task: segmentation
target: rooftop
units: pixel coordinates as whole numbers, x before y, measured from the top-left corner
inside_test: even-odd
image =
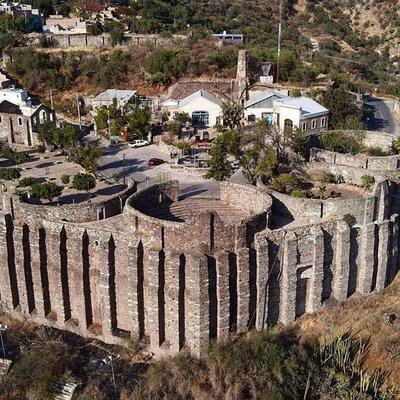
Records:
[[[304,118],[312,115],[316,115],[328,113],[330,111],[312,99],[307,97],[301,97],[297,98],[287,97],[278,103],[291,107],[300,108],[301,110],[301,114]]]
[[[112,101],[115,99],[118,101],[128,101],[138,92],[135,90],[127,90],[111,89],[107,89],[107,90],[101,93],[93,99],[95,100],[93,101]]]

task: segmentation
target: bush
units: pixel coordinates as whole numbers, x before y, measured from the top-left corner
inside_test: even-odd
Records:
[[[7,159],[13,161],[15,158],[16,152],[12,149],[9,147],[7,146],[3,148],[2,152],[2,156]]]
[[[73,178],[73,182],[72,184],[74,189],[81,191],[87,191],[93,189],[96,185],[96,181],[94,177],[92,175],[84,173],[77,173]]]
[[[63,188],[62,187],[57,185],[53,182],[47,182],[43,183],[37,183],[31,186],[31,196],[37,199],[45,199],[51,201],[55,198],[60,196],[62,192]]]
[[[349,227],[351,227],[355,225],[356,223],[356,217],[354,215],[350,214],[345,214],[343,217],[343,221],[346,222]]]
[[[63,174],[60,179],[61,179],[61,182],[65,185],[69,184],[70,180],[70,175],[66,174]]]
[[[299,198],[303,198],[306,197],[306,193],[303,190],[299,189],[295,189],[291,192],[291,196]]]
[[[333,174],[329,172],[325,171],[318,171],[313,174],[313,179],[318,182],[327,184],[330,183],[334,183],[334,180],[335,178]]]
[[[369,175],[364,175],[361,177],[362,181],[362,187],[367,190],[371,189],[375,182],[375,178],[373,176]]]
[[[357,135],[353,135],[347,134],[341,131],[331,131],[323,134],[322,137],[322,145],[324,149],[336,152],[343,153],[348,153],[355,154],[359,153],[363,151],[363,142],[364,138],[362,134]]]
[[[26,187],[31,186],[37,183],[38,183],[38,179],[34,177],[23,177],[25,178],[21,178],[18,183],[18,187]]]
[[[291,194],[293,191],[297,189],[301,189],[302,185],[302,184],[301,180],[296,177],[293,173],[286,173],[277,176],[273,178],[269,185],[272,189],[277,191],[281,193]]]
[[[29,156],[26,152],[22,152],[20,153],[16,153],[14,160],[14,162],[18,165],[23,164],[27,162],[29,158]]]
[[[20,178],[20,173],[18,169],[14,168],[0,168],[0,179],[7,180],[12,180]]]

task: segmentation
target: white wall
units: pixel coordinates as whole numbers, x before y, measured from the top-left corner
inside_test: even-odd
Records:
[[[280,105],[277,111],[278,111],[280,115],[279,120],[279,127],[283,132],[284,126],[284,122],[286,119],[290,119],[293,123],[294,128],[295,127],[300,128],[301,110],[298,108],[291,107]]]
[[[256,119],[257,120],[262,118],[262,114],[265,113],[274,113],[274,108],[259,108],[253,107],[255,108],[250,107],[244,110],[245,119],[247,120],[249,115],[255,115]]]
[[[211,127],[217,124],[217,117],[222,116],[223,115],[221,106],[210,101],[203,97],[199,96],[188,104],[184,105],[186,106],[179,107],[179,111],[188,113],[190,117],[192,117],[192,113],[196,111],[205,111],[209,113],[209,126]]]

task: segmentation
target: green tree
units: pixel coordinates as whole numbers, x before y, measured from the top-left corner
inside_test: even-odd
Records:
[[[37,199],[45,199],[50,201],[50,202],[55,198],[59,197],[62,193],[63,187],[59,186],[53,182],[47,182],[43,183],[37,183],[31,186],[31,196]]]
[[[44,145],[50,147],[54,146],[56,144],[54,140],[54,133],[57,129],[56,125],[54,121],[47,121],[40,123],[37,130],[38,132],[37,137],[38,141],[42,143]]]
[[[209,169],[206,175],[206,178],[211,179],[218,181],[223,181],[227,179],[232,175],[233,171],[231,162],[228,160],[229,150],[229,143],[225,135],[222,135],[215,139],[212,147],[210,151]]]
[[[128,123],[129,140],[136,139],[141,139],[146,138],[149,132],[150,128],[151,112],[146,109],[138,108],[132,112],[126,115],[127,125]]]
[[[235,103],[225,103],[222,105],[223,119],[224,125],[228,127],[230,129],[236,129],[240,127],[242,118],[243,116],[243,108],[242,106]]]
[[[98,170],[98,166],[97,161],[101,154],[101,150],[99,147],[92,145],[88,145],[79,148],[78,153],[78,157],[77,161],[86,171],[95,175]]]
[[[18,169],[14,168],[0,168],[0,179],[7,180],[12,180],[20,178],[21,175]]]
[[[107,21],[104,27],[104,30],[110,34],[109,39],[111,46],[120,45],[124,42],[125,38],[125,29],[124,25],[120,22],[116,21]]]
[[[92,175],[84,173],[78,173],[73,177],[73,181],[72,184],[74,189],[81,191],[88,191],[92,189],[96,186],[96,181],[94,177]]]

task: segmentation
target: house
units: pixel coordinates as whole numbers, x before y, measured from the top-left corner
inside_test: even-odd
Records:
[[[2,2],[0,5],[0,12],[11,15],[13,18],[17,18],[22,17],[31,23],[35,29],[40,29],[43,24],[43,17],[38,8],[34,8],[29,4],[21,4],[17,2]]]
[[[78,17],[65,17],[61,15],[50,15],[46,20],[43,29],[43,33],[62,34],[87,34],[87,22]]]
[[[307,97],[294,98],[280,92],[270,90],[266,90],[257,96],[246,101],[244,105],[244,114],[245,118],[248,122],[252,122],[262,119],[266,120],[269,124],[277,126],[282,132],[287,129],[292,129],[297,128],[308,134],[315,134],[327,129],[328,124],[329,110],[324,107],[312,99]]]
[[[167,113],[171,120],[178,112],[183,112],[188,113],[192,121],[192,126],[200,129],[205,128],[212,127],[223,122],[222,119],[223,112],[222,111],[222,101],[215,95],[203,90],[199,90],[180,99],[176,99],[170,98],[162,103],[162,110]]]
[[[0,140],[9,144],[19,144],[27,146],[34,146],[38,144],[37,135],[37,129],[40,123],[48,121],[55,121],[55,116],[54,111],[45,106],[35,99],[30,98],[26,90],[9,87],[11,88],[0,89]]]
[[[225,31],[224,31],[220,34],[213,34],[212,36],[216,39],[220,41],[225,41],[232,42],[238,44],[243,44],[244,42],[244,35],[242,34],[230,34]]]
[[[125,110],[128,104],[128,103],[132,102],[137,95],[137,90],[124,90],[112,89],[108,89],[101,93],[92,100],[92,105],[94,109],[104,106],[108,107],[112,105],[115,100],[117,103],[117,107],[122,110]]]

